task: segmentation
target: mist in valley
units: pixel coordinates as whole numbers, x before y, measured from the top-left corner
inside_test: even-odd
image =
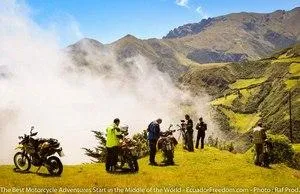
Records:
[[[31,10],[26,4],[12,1],[0,1],[0,8],[0,152],[0,164],[11,164],[15,153],[14,149],[18,142],[18,136],[29,133],[31,126],[35,126],[35,130],[39,132],[38,137],[48,138],[53,137],[60,141],[66,155],[62,160],[65,164],[74,164],[90,161],[81,148],[95,146],[97,142],[90,130],[100,130],[104,132],[106,127],[117,117],[121,119],[121,124],[127,124],[131,135],[146,129],[149,123],[158,118],[163,118],[162,130],[166,130],[170,124],[179,124],[185,113],[183,107],[188,105],[194,109],[194,123],[199,116],[203,116],[208,123],[210,133],[217,128],[212,122],[209,104],[209,97],[205,94],[195,97],[188,91],[175,85],[168,74],[159,71],[149,59],[139,55],[127,59],[121,65],[118,61],[113,49],[103,49],[95,50],[94,45],[84,39],[80,45],[85,52],[84,59],[94,65],[90,66],[83,66],[78,64],[70,57],[68,48],[62,49],[59,44],[60,36],[52,29],[42,28],[31,19]]]

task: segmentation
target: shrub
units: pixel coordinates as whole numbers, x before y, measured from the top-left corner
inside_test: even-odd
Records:
[[[106,138],[104,133],[100,131],[91,131],[93,132],[95,137],[98,142],[97,147],[91,148],[83,148],[81,149],[85,150],[85,155],[91,157],[92,162],[101,163],[105,162],[107,153],[106,148]],[[135,142],[136,147],[137,145],[138,154],[139,158],[144,157],[149,153],[149,150],[147,140],[147,133],[145,130],[141,133],[138,133],[134,135],[132,137]]]
[[[294,154],[292,161],[288,163],[289,166],[296,169],[300,170],[300,152],[298,152]]]
[[[145,129],[142,133],[138,133],[133,136],[133,140],[135,141],[135,146],[136,144],[137,148],[139,155],[138,153],[139,158],[141,158],[147,156],[149,153],[149,149],[147,137],[147,132]]]
[[[270,157],[271,163],[289,163],[293,161],[294,154],[294,150],[290,141],[285,135],[276,135],[268,134],[267,136],[270,142],[271,142],[272,148],[270,152]]]

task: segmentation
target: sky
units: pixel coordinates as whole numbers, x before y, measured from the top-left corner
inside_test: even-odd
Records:
[[[271,12],[280,9],[289,10],[300,6],[300,0],[23,0],[22,3],[25,3],[30,11],[30,15],[35,22],[43,28],[54,31],[58,35],[60,44],[63,47],[73,43],[85,37],[95,39],[105,44],[113,42],[128,34],[134,35],[136,37],[141,39],[156,38],[161,38],[166,35],[169,31],[184,24],[198,22],[205,18],[218,16],[235,12],[243,12],[241,11],[264,13]]]

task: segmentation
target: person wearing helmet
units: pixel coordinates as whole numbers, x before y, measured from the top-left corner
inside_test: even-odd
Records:
[[[157,119],[149,124],[147,129],[148,133],[148,137],[150,152],[149,165],[157,166],[158,165],[155,161],[156,149],[157,142],[160,136],[160,124],[162,123],[162,119]]]
[[[113,124],[109,125],[106,129],[106,134],[107,138],[106,145],[107,150],[106,165],[106,171],[108,172],[113,172],[117,163],[118,154],[119,138],[119,137],[122,133],[119,127],[118,127],[120,123],[120,119],[116,118],[115,120],[114,118]]]
[[[257,125],[253,130],[252,141],[254,143],[255,147],[256,156],[255,161],[255,165],[261,166],[259,165],[261,165],[263,161],[262,162],[263,145],[265,141],[267,138],[265,129],[262,127],[262,123],[260,120]]]

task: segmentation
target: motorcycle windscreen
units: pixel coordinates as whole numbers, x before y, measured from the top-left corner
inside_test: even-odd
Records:
[[[64,152],[61,150],[59,152],[58,150],[58,155],[61,157],[65,156]]]

